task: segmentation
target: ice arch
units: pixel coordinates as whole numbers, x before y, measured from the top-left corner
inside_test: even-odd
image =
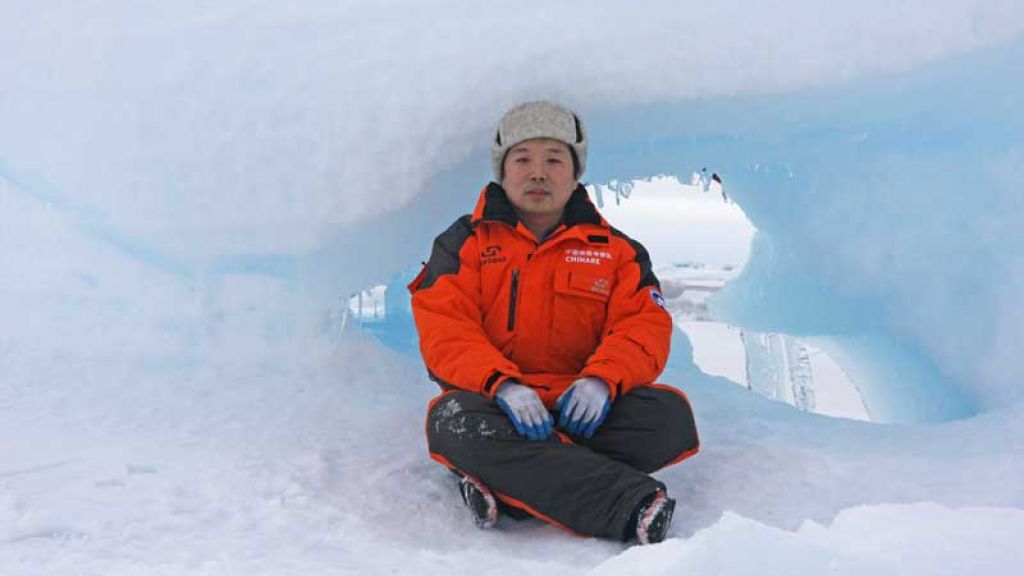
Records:
[[[128,10],[99,29],[66,27],[40,8],[25,21],[73,39],[107,38],[86,52],[19,33],[6,36],[25,57],[10,61],[4,71],[14,89],[3,94],[0,176],[15,190],[68,213],[84,231],[155,274],[170,274],[185,285],[215,286],[226,276],[246,274],[282,279],[300,287],[304,301],[318,303],[384,278],[424,255],[424,245],[487,179],[487,156],[468,142],[487,141],[483,118],[514,97],[577,98],[593,133],[590,181],[629,180],[654,174],[686,175],[696,165],[712,164],[727,175],[733,195],[762,232],[749,273],[718,305],[739,321],[798,332],[879,333],[892,337],[895,357],[923,370],[917,390],[932,400],[920,418],[941,419],[1021,400],[1024,370],[1015,353],[1024,328],[1020,185],[1020,39],[935,63],[934,58],[1012,38],[1020,25],[1012,10],[977,13],[969,2],[910,21],[908,29],[874,25],[872,36],[843,29],[851,14],[830,16],[829,25],[783,46],[778,58],[725,48],[685,62],[684,72],[663,79],[665,64],[657,60],[641,69],[608,57],[619,43],[588,45],[598,55],[582,68],[578,85],[546,68],[540,80],[512,85],[513,94],[488,92],[466,109],[468,86],[450,73],[429,76],[430,99],[395,92],[377,57],[396,63],[399,77],[422,82],[420,43],[402,43],[367,60],[336,60],[336,53],[354,54],[381,29],[375,25],[341,37],[317,27],[299,40],[289,27],[255,27],[268,49],[248,54],[242,41],[212,67],[200,63],[254,23],[232,17],[231,7],[208,15],[218,34],[191,23],[188,10],[150,19]],[[627,38],[654,42],[644,56],[680,49],[674,24],[691,16],[679,13],[650,33],[637,25]],[[743,30],[753,36],[768,24],[781,34],[809,24],[769,12],[743,12]],[[428,36],[426,58],[458,51],[473,38]],[[292,52],[271,49],[286,44],[310,57],[308,70],[293,67]],[[842,83],[845,78],[887,71],[902,75]],[[815,44],[841,29],[850,42]],[[380,25],[417,26],[416,14]],[[365,93],[352,90],[348,77],[366,78]],[[306,90],[309,78],[325,79],[324,90]],[[648,18],[623,9],[629,22],[648,24]],[[908,36],[931,39],[899,51]],[[824,50],[820,60],[801,59],[816,47]],[[67,76],[47,73],[54,66],[77,71]],[[853,10],[859,23],[879,15]],[[490,21],[488,31],[505,34],[505,28]],[[961,33],[968,20],[977,37]],[[718,38],[700,36],[709,47]],[[33,172],[53,185],[33,181]]]
[[[1024,239],[1019,228],[1021,176],[1012,169],[1021,158],[1021,82],[1013,67],[1024,52],[1021,42],[923,68],[902,77],[873,79],[826,90],[669,105],[643,105],[587,110],[593,140],[588,180],[599,183],[668,173],[686,179],[694,166],[713,164],[730,181],[730,191],[761,231],[747,272],[715,303],[721,312],[746,325],[801,334],[835,336],[849,362],[860,365],[883,421],[936,421],[964,416],[1021,397],[1016,386],[1022,366],[1010,356],[1009,343],[1024,338],[1022,323],[1014,323],[1022,290]],[[446,225],[451,215],[465,211],[487,176],[485,156],[478,154],[433,179],[428,189],[407,208],[366,226],[376,231],[360,239],[377,247],[398,242],[385,261],[408,263],[424,256],[432,234]]]

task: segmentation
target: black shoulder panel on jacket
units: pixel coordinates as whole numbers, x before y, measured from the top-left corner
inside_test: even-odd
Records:
[[[485,204],[482,219],[505,222],[511,226],[515,227],[519,219],[517,214],[507,195],[506,191],[498,184],[494,182],[490,182],[487,187]]]
[[[471,222],[471,215],[464,215],[458,219],[446,230],[435,239],[429,260],[426,265],[426,275],[418,289],[426,289],[432,286],[440,276],[447,274],[458,274],[461,264],[459,254],[465,242],[473,233],[474,226]]]
[[[649,286],[654,286],[660,291],[660,283],[653,271],[649,255],[644,246],[612,226],[611,231],[613,235],[622,238],[628,242],[635,252],[635,262],[639,265],[641,278],[637,287],[638,291],[643,288]]]
[[[585,188],[582,184],[578,184],[576,188],[571,195],[565,207],[563,218],[566,226],[570,227],[577,224],[586,223],[597,225],[601,224],[601,218],[596,209],[590,201]]]

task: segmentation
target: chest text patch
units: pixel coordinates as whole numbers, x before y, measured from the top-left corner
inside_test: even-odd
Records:
[[[577,249],[569,248],[565,250],[565,262],[570,263],[578,263],[594,265],[600,265],[603,260],[612,260],[613,256],[609,251],[586,249]]]

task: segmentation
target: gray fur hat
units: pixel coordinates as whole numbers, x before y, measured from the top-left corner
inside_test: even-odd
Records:
[[[523,141],[538,138],[549,138],[566,143],[573,152],[576,168],[575,176],[578,181],[585,169],[588,142],[583,124],[578,115],[570,109],[548,101],[532,101],[515,106],[504,115],[499,123],[492,147],[492,167],[495,181],[500,183],[503,179],[503,165],[505,157],[510,148]]]

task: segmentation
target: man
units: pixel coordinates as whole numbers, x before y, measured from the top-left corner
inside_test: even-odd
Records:
[[[409,288],[423,356],[432,379],[445,390],[428,408],[427,431],[430,456],[459,475],[462,496],[480,527],[494,526],[500,510],[514,517],[534,516],[579,534],[651,543],[665,539],[675,506],[664,485],[647,474],[697,453],[698,439],[690,405],[681,391],[653,383],[665,366],[673,327],[645,248],[609,225],[594,208],[579,180],[585,169],[588,143],[583,124],[574,112],[550,102],[530,102],[511,109],[500,121],[491,150],[495,181],[483,188],[473,214],[461,217],[436,239],[428,262]]]

